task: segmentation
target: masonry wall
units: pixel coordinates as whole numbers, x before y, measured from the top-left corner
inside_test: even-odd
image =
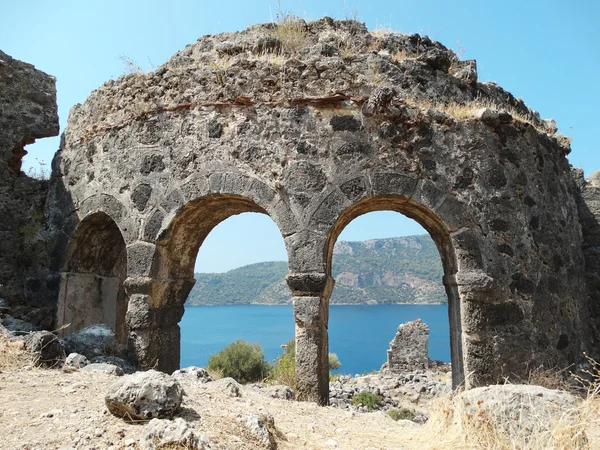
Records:
[[[33,143],[35,139],[57,135],[59,130],[56,101],[55,79],[29,64],[19,61],[0,51],[0,298],[4,298],[11,306],[10,314],[43,327],[51,327],[56,309],[56,295],[58,287],[58,275],[48,272],[49,256],[52,240],[47,232],[44,210],[49,181],[33,179],[23,173],[21,165],[25,145]]]

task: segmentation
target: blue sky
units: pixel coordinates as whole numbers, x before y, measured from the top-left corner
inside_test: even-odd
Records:
[[[477,59],[480,80],[496,81],[546,118],[555,118],[562,133],[573,138],[570,160],[574,166],[583,168],[587,175],[600,168],[596,135],[600,94],[600,2],[589,0],[532,0],[408,1],[354,0],[325,1],[302,0],[291,2],[282,1],[280,8],[312,21],[326,15],[337,18],[357,18],[371,28],[391,28],[400,32],[425,34],[451,48],[464,50],[464,59]],[[57,77],[59,112],[62,132],[71,106],[85,100],[89,93],[110,78],[116,78],[125,72],[119,55],[125,55],[147,70],[162,64],[175,52],[194,42],[202,35],[242,29],[256,23],[272,21],[278,9],[277,0],[246,1],[152,0],[139,1],[91,0],[2,0],[0,19],[0,49]],[[199,253],[199,271],[221,271],[252,262],[285,258],[283,242],[269,217],[247,214],[226,220],[211,233]],[[339,239],[354,240],[410,234],[423,231],[396,213],[372,213],[351,223]],[[58,138],[42,140],[26,149],[31,153],[24,158],[23,169],[49,162],[58,147]]]

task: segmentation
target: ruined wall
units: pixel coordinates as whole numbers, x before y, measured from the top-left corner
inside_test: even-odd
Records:
[[[130,345],[142,365],[170,371],[179,365],[179,327],[184,301],[193,283],[193,265],[199,247],[213,227],[231,215],[249,211],[268,214],[279,227],[288,251],[288,284],[294,296],[298,384],[308,398],[327,402],[328,300],[332,290],[331,257],[336,237],[353,218],[370,211],[395,210],[417,220],[434,237],[444,265],[444,283],[449,299],[453,377],[456,385],[471,373],[470,384],[486,384],[527,377],[531,367],[566,367],[580,358],[591,339],[585,287],[581,229],[575,201],[577,189],[570,172],[568,142],[557,134],[554,121],[545,121],[496,84],[478,82],[475,61],[459,61],[451,51],[425,37],[392,33],[371,34],[361,23],[326,19],[301,25],[302,35],[292,42],[272,24],[258,25],[242,32],[202,37],[153,73],[129,75],[106,83],[71,111],[62,146],[54,161],[48,215],[59,234],[53,268],[85,275],[87,268],[70,262],[68,248],[87,249],[74,232],[90,217],[102,211],[116,224],[126,245],[127,265],[124,285],[129,301],[126,319]]]
[[[52,325],[56,302],[57,277],[47,272],[49,260],[48,254],[51,243],[46,234],[44,206],[48,189],[48,181],[33,179],[25,175],[21,169],[21,160],[26,153],[23,146],[33,143],[35,139],[57,135],[59,130],[56,101],[55,79],[30,65],[14,59],[0,51],[0,298],[4,298],[11,306],[11,314],[41,326],[48,327]]]
[[[586,281],[589,303],[589,309],[592,320],[591,324],[593,328],[593,342],[590,350],[594,352],[592,356],[597,361],[600,357],[600,171],[596,171],[585,181],[582,170],[574,170],[574,177],[579,188],[578,205],[583,237],[583,252],[585,259],[586,273]]]
[[[390,347],[387,352],[387,369],[392,373],[400,374],[416,370],[420,370],[427,369],[430,364],[428,353],[428,341],[430,333],[429,327],[419,319],[401,324],[398,328],[396,334],[390,343]]]

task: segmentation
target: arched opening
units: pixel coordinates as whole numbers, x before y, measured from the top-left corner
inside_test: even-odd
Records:
[[[194,270],[195,284],[187,298],[184,314],[181,323],[181,367],[194,366],[206,366],[210,355],[219,352],[227,345],[239,339],[260,345],[264,351],[266,361],[273,361],[281,352],[281,345],[294,337],[294,328],[291,309],[291,295],[285,280],[288,269],[285,245],[278,228],[268,215],[250,212],[228,217],[213,228],[200,247]]]
[[[442,262],[443,272],[443,284],[448,302],[448,310],[450,341],[450,358],[452,365],[453,386],[456,387],[464,382],[464,374],[462,354],[462,342],[460,301],[455,279],[457,268],[456,260],[449,233],[441,220],[432,212],[420,204],[400,196],[379,196],[368,198],[352,205],[341,214],[329,234],[326,251],[326,268],[328,275],[340,275],[333,271],[332,263],[335,245],[342,232],[348,224],[358,217],[376,211],[391,211],[400,213],[416,222],[428,232],[436,247]],[[344,284],[344,280],[339,284]]]
[[[102,212],[96,212],[83,219],[71,237],[67,250],[66,257],[61,274],[57,319],[58,326],[62,335],[68,335],[89,325],[101,323],[109,325],[115,332],[120,343],[125,343],[127,339],[127,326],[125,320],[127,308],[127,298],[123,284],[126,277],[127,256],[125,243],[120,230],[112,218]]]
[[[193,299],[192,303],[207,305],[230,303],[235,298],[227,299],[227,295],[233,296],[233,293],[219,292],[219,287],[210,286],[202,292],[202,285],[194,290],[194,273],[197,259],[202,258],[200,266],[205,270],[212,264],[205,264],[203,248],[205,241],[211,232],[220,224],[226,225],[229,218],[233,216],[243,217],[261,215],[271,216],[266,210],[247,197],[230,194],[213,194],[188,202],[179,210],[167,229],[160,233],[157,241],[158,259],[156,269],[155,282],[187,286],[182,289],[156,289],[152,299],[153,307],[177,311],[177,322],[184,316],[184,311],[195,306],[183,307],[191,292]],[[169,342],[169,369],[180,365],[182,346],[185,346],[183,364],[204,365],[210,353],[221,350],[224,345],[239,339],[244,339],[249,335],[223,335],[224,331],[232,329],[233,322],[246,320],[244,308],[240,308],[239,315],[235,317],[223,311],[211,310],[209,314],[202,315],[202,310],[193,311],[182,323],[169,323],[168,326],[173,337]],[[289,300],[290,294],[284,279],[287,269],[287,263],[279,261],[275,267],[268,267],[272,274],[268,278],[274,285],[273,290]],[[218,268],[233,268],[222,264],[229,259],[226,248],[230,251],[242,251],[231,247],[231,242],[226,244],[222,241],[220,245],[221,251],[205,257],[219,258],[219,264],[213,264]],[[247,292],[238,292],[238,302],[247,293],[246,298],[260,295],[254,280],[248,280],[245,286],[237,287]],[[236,274],[228,277],[218,276],[202,276],[201,283],[205,283],[208,278],[222,283],[231,283]],[[285,259],[285,249],[281,232],[276,224],[271,230],[275,231],[281,242],[281,256]],[[220,293],[221,300],[217,303],[201,296]],[[266,266],[255,268],[254,275],[257,279],[267,271]],[[293,327],[292,314],[288,312],[289,322],[289,334],[293,337]],[[244,221],[232,219],[240,229],[247,226]],[[203,324],[217,330],[218,334],[211,335]],[[254,262],[265,261],[259,255],[255,255]],[[273,277],[280,272],[281,280],[277,282]],[[215,314],[220,315],[220,324],[228,323],[220,327]],[[186,327],[182,341],[181,325]],[[230,235],[223,238],[235,241],[234,237]],[[206,247],[214,245],[209,238]],[[207,324],[206,317],[212,317],[211,322]],[[187,353],[190,348],[194,351],[192,355]],[[271,355],[266,347],[267,358]],[[271,233],[270,239],[274,238],[275,234]],[[230,305],[220,305],[231,309]],[[277,347],[284,342],[277,342]],[[255,342],[261,339],[250,339]],[[271,219],[266,220],[273,224]],[[240,215],[244,213],[256,213]]]
[[[359,216],[345,227],[336,243],[332,260],[332,275],[336,282],[330,299],[329,332],[330,352],[335,352],[343,363],[343,373],[356,374],[379,370],[386,361],[386,352],[400,324],[420,319],[428,326],[428,359],[450,363],[449,329],[447,299],[442,282],[443,272],[440,257],[434,242],[423,228],[416,222],[399,213],[387,211],[376,211]],[[389,355],[393,366],[409,352],[409,348],[398,348],[394,345],[394,351]],[[423,363],[424,355],[419,352],[412,362],[416,366]]]

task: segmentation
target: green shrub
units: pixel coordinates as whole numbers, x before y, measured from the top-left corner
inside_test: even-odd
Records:
[[[415,415],[414,411],[411,410],[407,408],[401,408],[399,409],[393,409],[388,411],[387,413],[389,417],[396,421],[401,420],[410,420],[414,419]]]
[[[210,356],[207,368],[208,371],[218,371],[224,377],[231,377],[241,383],[255,382],[264,379],[269,373],[271,367],[269,363],[264,361],[264,352],[258,343],[249,343],[242,340],[239,340],[228,345],[221,351],[216,354]]]
[[[366,391],[362,391],[352,397],[352,403],[356,406],[360,404],[367,408],[368,410],[372,410],[381,404],[381,400],[379,396],[371,392]]]
[[[340,368],[342,364],[341,363],[336,353],[330,353],[328,354],[329,368],[331,370],[336,370]]]
[[[295,384],[295,339],[291,339],[283,346],[284,350],[283,354],[276,360],[270,375],[270,380],[275,383],[289,386],[293,389],[296,389]],[[331,370],[336,370],[342,365],[335,353],[329,353],[329,366]],[[329,380],[332,381],[336,376],[329,372]]]

